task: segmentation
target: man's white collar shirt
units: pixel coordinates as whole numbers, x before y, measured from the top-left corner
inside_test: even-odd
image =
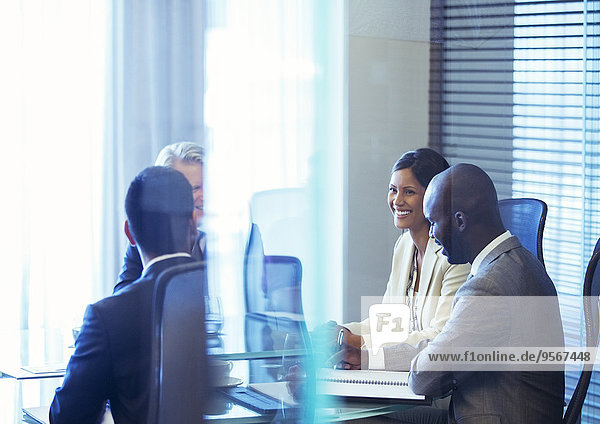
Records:
[[[184,252],[176,252],[178,253],[167,254],[156,257],[151,260],[146,264],[144,266],[144,270],[148,268],[155,263],[164,260],[177,257],[190,257],[192,256],[188,253]]]
[[[490,242],[474,259],[471,268],[470,275],[476,275],[477,272],[484,258],[494,249],[500,244],[507,239],[513,235],[507,230],[503,233]]]

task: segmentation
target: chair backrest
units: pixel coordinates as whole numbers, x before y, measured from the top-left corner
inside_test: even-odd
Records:
[[[245,251],[243,272],[244,278],[244,285],[246,308],[247,312],[261,311],[266,309],[266,276],[264,268],[264,262],[265,258],[262,241],[262,237],[258,225],[252,223],[250,229]]]
[[[598,347],[599,320],[598,299],[600,292],[600,270],[598,264],[600,260],[600,240],[598,240],[593,254],[588,264],[586,271],[583,288],[583,301],[586,337],[586,346],[591,347]],[[582,408],[592,376],[593,364],[585,364],[575,389],[566,410],[563,420],[563,424],[573,424],[578,423]]]
[[[544,264],[542,244],[543,234],[547,212],[547,204],[541,200],[530,198],[501,199],[498,204],[502,220],[506,228],[514,235],[518,237],[522,245],[531,252]]]
[[[257,224],[252,222],[246,247],[244,262],[244,284],[246,307],[247,312],[263,314],[267,312],[280,312],[296,314],[302,314],[301,284],[302,278],[302,265],[299,259],[293,256],[273,255],[264,255],[260,229]]]
[[[269,255],[265,257],[264,267],[265,271],[267,311],[284,312],[303,315],[301,286],[302,276],[302,265],[298,258],[291,256],[283,256]]]
[[[206,354],[206,339],[204,306],[205,265],[198,262],[178,266],[165,270],[158,278],[154,289],[152,326],[152,368],[148,422],[154,424],[172,423],[203,422],[203,414],[206,409],[210,385]]]

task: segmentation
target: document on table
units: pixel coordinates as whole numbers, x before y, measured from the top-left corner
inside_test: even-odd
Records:
[[[60,373],[64,374],[66,371],[66,363],[53,363],[55,364],[32,365],[20,367],[25,371],[29,372],[33,374],[53,374]]]
[[[29,420],[33,420],[33,422],[41,424],[49,424],[49,406],[39,406],[41,407],[23,408],[23,411]]]
[[[52,364],[31,365],[19,367],[8,367],[4,366],[0,367],[0,373],[17,379],[34,379],[56,377],[61,377],[65,375],[66,369],[66,363],[50,363]]]
[[[317,371],[317,393],[324,395],[342,396],[348,398],[358,398],[362,399],[395,401],[413,403],[419,403],[430,404],[430,399],[425,396],[416,394],[408,387],[408,372],[383,371],[375,370],[340,370],[324,368]]]
[[[23,412],[26,418],[25,418],[24,422],[30,423],[32,422],[38,424],[49,424],[49,415],[50,405],[44,406],[23,408]],[[114,421],[109,409],[107,408],[103,416],[101,424],[114,424]]]
[[[249,385],[252,390],[257,391],[279,401],[283,402],[283,404],[290,407],[297,406],[297,403],[289,392],[287,388],[287,383],[285,381],[280,382],[254,383]]]

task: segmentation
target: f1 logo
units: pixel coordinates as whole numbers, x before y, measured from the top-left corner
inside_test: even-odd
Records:
[[[400,343],[405,341],[408,336],[408,325],[410,312],[408,306],[404,304],[395,304],[387,303],[385,304],[375,304],[370,306],[369,311],[369,316],[371,335],[371,341],[374,354],[377,354],[382,345],[388,343]]]

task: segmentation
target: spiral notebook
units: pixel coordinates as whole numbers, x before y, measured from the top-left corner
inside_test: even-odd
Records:
[[[408,372],[402,372],[371,370],[339,370],[324,368],[317,373],[317,393],[324,395],[340,396],[348,399],[375,400],[397,402],[431,404],[431,398],[415,394],[408,385]]]

